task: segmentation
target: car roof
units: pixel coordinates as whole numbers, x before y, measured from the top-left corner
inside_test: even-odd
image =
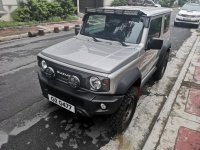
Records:
[[[170,13],[172,10],[169,8],[160,7],[144,6],[117,6],[115,7],[105,7],[97,8],[97,9],[112,10],[122,10],[139,11],[143,13],[148,16],[154,16],[159,15],[165,13]]]

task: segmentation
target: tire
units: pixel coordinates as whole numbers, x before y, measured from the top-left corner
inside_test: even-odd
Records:
[[[139,88],[133,87],[129,89],[125,95],[119,108],[115,113],[111,115],[108,119],[112,132],[113,135],[122,133],[126,128],[127,128],[131,121],[135,111],[137,104],[138,99],[137,96]]]
[[[156,81],[160,80],[163,76],[165,72],[167,65],[169,56],[169,52],[167,52],[164,59],[159,66],[153,76],[155,81]]]

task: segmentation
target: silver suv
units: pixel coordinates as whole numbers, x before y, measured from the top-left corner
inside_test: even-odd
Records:
[[[118,7],[111,7],[92,9],[86,9],[85,15],[83,19],[83,24],[79,33],[76,27],[77,36],[52,46],[44,50],[38,54],[38,63],[40,70],[38,74],[41,87],[44,96],[50,101],[72,112],[84,115],[90,117],[96,115],[107,115],[113,131],[119,133],[126,129],[132,119],[140,94],[140,89],[149,78],[153,75],[156,81],[161,79],[165,71],[167,64],[171,47],[170,38],[170,21],[171,9],[158,7],[128,6],[122,6]]]

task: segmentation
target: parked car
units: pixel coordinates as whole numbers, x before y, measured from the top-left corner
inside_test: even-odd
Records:
[[[200,4],[194,3],[186,3],[180,10],[176,16],[174,23],[174,26],[177,26],[183,24],[188,25],[192,25],[198,28],[199,27],[200,15]]]
[[[161,79],[165,71],[167,64],[171,47],[170,36],[170,23],[171,9],[159,7],[127,6],[120,6],[118,7],[109,7],[93,9],[86,9],[82,27],[79,33],[78,25],[76,29],[77,36],[52,46],[44,50],[38,54],[38,64],[40,68],[38,75],[43,95],[50,101],[68,110],[73,113],[78,113],[90,117],[97,115],[107,115],[112,131],[119,133],[125,130],[131,121],[136,108],[137,103],[140,96],[140,90],[147,80],[153,75],[156,81]]]

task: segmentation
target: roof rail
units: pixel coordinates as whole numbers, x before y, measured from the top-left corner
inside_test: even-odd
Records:
[[[105,8],[101,7],[99,8],[85,8],[85,13],[104,13],[119,14],[134,15],[145,15],[144,13],[139,10],[128,10],[124,9],[126,10],[120,9],[112,9],[112,7],[108,8]]]
[[[149,6],[158,7],[158,5],[152,0],[128,0],[128,5],[133,6]]]

